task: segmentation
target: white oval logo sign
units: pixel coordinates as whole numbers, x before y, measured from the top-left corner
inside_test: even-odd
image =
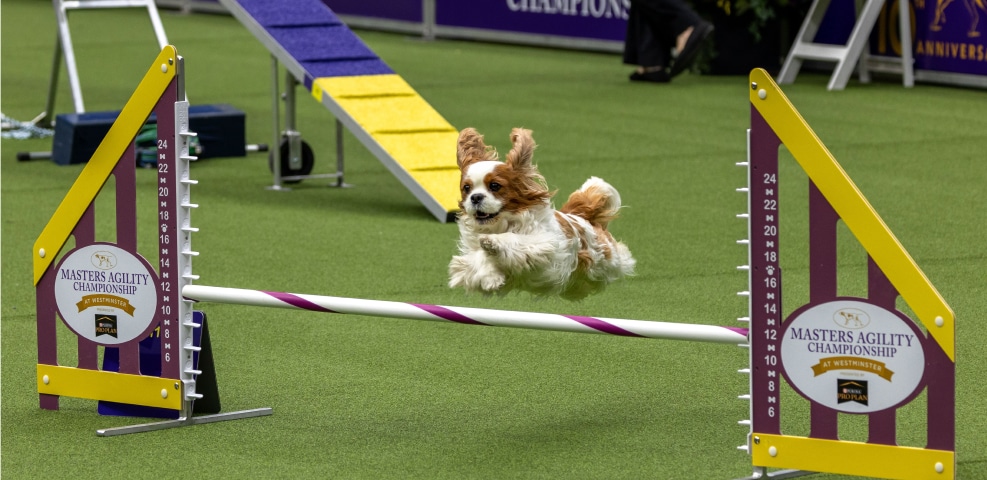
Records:
[[[93,244],[75,250],[66,255],[56,271],[55,286],[55,296],[58,313],[69,328],[78,335],[102,345],[119,345],[147,335],[152,325],[157,308],[157,275],[144,259],[114,245],[108,244]]]
[[[921,335],[913,323],[884,308],[866,302],[854,300],[838,300],[812,306],[785,322],[781,344],[782,366],[792,386],[807,398],[833,409],[849,413],[872,413],[896,406],[909,398],[919,388],[924,374],[925,358]]]

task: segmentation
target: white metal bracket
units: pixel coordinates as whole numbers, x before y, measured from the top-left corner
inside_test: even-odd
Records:
[[[804,60],[829,61],[837,63],[829,82],[827,90],[843,90],[856,66],[863,82],[870,82],[868,67],[869,55],[866,49],[870,35],[884,5],[886,0],[858,0],[856,4],[857,8],[857,18],[847,43],[842,45],[815,43],[814,40],[828,8],[832,0],[814,0],[810,8],[780,72],[778,79],[778,84],[789,84],[794,82]],[[908,87],[914,86],[910,9],[908,2],[900,2],[899,11],[899,27],[902,49],[900,61],[903,86]]]
[[[74,51],[69,29],[68,14],[70,10],[104,9],[109,8],[146,8],[159,46],[162,50],[168,43],[156,5],[153,0],[53,0],[53,5],[56,17],[57,27],[55,47],[49,84],[49,88],[45,111],[33,120],[33,124],[50,126],[54,119],[54,112],[59,74],[63,56],[68,76],[73,99],[75,113],[84,113],[85,109]]]

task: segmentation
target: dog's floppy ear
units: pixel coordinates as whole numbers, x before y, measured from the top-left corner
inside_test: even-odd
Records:
[[[461,170],[470,164],[480,161],[489,160],[496,160],[497,155],[490,147],[486,146],[483,140],[483,135],[479,134],[474,128],[470,127],[464,129],[460,132],[457,144],[457,164]]]
[[[513,146],[506,159],[506,163],[516,170],[526,170],[530,168],[534,149],[537,148],[532,136],[532,131],[524,128],[513,128],[510,137]]]

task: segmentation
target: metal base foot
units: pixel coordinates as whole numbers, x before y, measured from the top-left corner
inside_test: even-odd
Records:
[[[321,179],[335,179],[337,180],[324,186],[332,188],[353,188],[355,185],[343,182],[341,174],[337,173],[332,174],[318,174],[308,175],[282,176],[280,181],[288,183],[299,183],[304,180]],[[280,191],[290,191],[292,187],[274,184],[276,185],[267,186],[266,189]]]
[[[103,429],[97,430],[97,435],[102,437],[115,436],[134,433],[139,433],[207,423],[271,415],[274,411],[267,407],[248,410],[208,415],[188,417],[179,419],[128,426]]]
[[[771,479],[784,479],[793,478],[815,474],[816,472],[788,469],[790,470],[784,470],[770,471],[765,467],[755,467],[753,474],[751,476],[742,478],[736,480],[748,480]]]

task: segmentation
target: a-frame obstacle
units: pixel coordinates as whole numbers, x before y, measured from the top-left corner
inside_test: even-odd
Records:
[[[37,294],[38,352],[37,384],[42,408],[57,409],[59,395],[175,410],[179,419],[98,431],[104,436],[271,414],[266,408],[217,415],[193,416],[194,401],[201,397],[195,355],[204,351],[194,340],[204,321],[191,307],[197,301],[302,309],[313,311],[600,334],[615,336],[737,344],[750,348],[749,377],[750,430],[744,450],[751,454],[755,478],[779,478],[822,472],[906,479],[955,477],[955,365],[953,312],[766,72],[756,69],[750,76],[751,121],[747,185],[749,236],[741,242],[749,247],[749,313],[750,329],[481,309],[294,294],[194,285],[191,213],[190,189],[196,182],[189,177],[188,118],[182,79],[182,59],[171,46],[164,49],[35,244],[33,256]],[[809,176],[810,302],[782,319],[778,150],[783,143]],[[157,232],[159,250],[157,270],[137,252],[133,138],[153,110],[158,116],[159,148]],[[838,297],[836,287],[836,221],[842,220],[869,254],[867,298]],[[895,411],[915,400],[924,390],[927,403],[926,447],[897,446]],[[93,201],[111,174],[116,178],[117,241],[96,242]],[[804,437],[782,433],[782,381],[811,403],[810,434]],[[66,367],[57,362],[57,316],[78,336],[78,367]],[[867,416],[870,434],[866,442],[840,440],[838,417],[841,413]],[[138,343],[152,334],[160,338],[160,375],[144,375]],[[119,349],[118,372],[98,369],[98,348]],[[916,312],[914,320],[895,308],[898,295]],[[70,236],[76,246],[58,259]]]
[[[342,133],[343,126],[362,144],[441,222],[451,221],[459,210],[458,171],[454,153],[458,131],[337,17],[325,2],[317,0],[220,0],[221,4],[271,52],[273,63],[274,102],[273,111],[275,131],[279,130],[278,62],[286,69],[285,110],[285,133],[276,133],[273,150],[274,189],[283,189],[282,180],[325,177],[334,177],[343,186]],[[305,166],[305,147],[295,126],[296,97],[295,88],[301,85],[336,118],[337,172],[325,175],[296,174],[310,170],[312,165]],[[284,149],[277,148],[280,136],[284,138]],[[287,168],[282,172],[281,161]]]
[[[889,478],[955,478],[955,364],[953,312],[844,171],[766,72],[758,68],[750,74],[751,127],[749,131],[748,193],[749,249],[750,316],[751,433],[748,444],[756,474],[767,475],[768,467]],[[785,145],[809,178],[809,302],[783,318],[780,248],[779,145]],[[841,220],[868,253],[867,298],[840,297],[837,293],[837,222]],[[897,446],[896,410],[913,401],[924,389],[927,404],[925,448]],[[781,430],[782,410],[780,388],[783,380],[810,403],[809,436],[785,435]],[[841,441],[837,418],[841,413],[867,416],[869,437],[866,442]],[[913,319],[898,310],[895,302],[900,295],[918,318]]]
[[[201,357],[207,353],[203,317],[181,298],[181,288],[194,278],[191,274],[191,234],[195,229],[178,219],[187,219],[194,205],[189,202],[188,162],[196,158],[189,156],[189,139],[196,135],[188,130],[188,103],[185,99],[183,61],[173,46],[164,47],[34,245],[33,256],[37,306],[38,350],[37,384],[41,408],[58,409],[60,395],[125,405],[174,411],[175,420],[97,431],[104,436],[271,414],[270,408],[193,417],[194,401],[203,397],[196,389]],[[156,268],[136,251],[138,242],[134,137],[152,113],[157,115],[158,175],[158,264]],[[111,175],[116,179],[116,242],[97,242],[94,201]],[[78,336],[77,367],[58,357],[57,316]],[[99,368],[99,347],[105,347],[105,360],[114,356],[113,369]],[[156,355],[142,355],[141,341],[155,339]],[[74,239],[74,249],[59,257],[70,237]],[[147,366],[150,358],[161,363]],[[148,376],[147,371],[161,372]]]

